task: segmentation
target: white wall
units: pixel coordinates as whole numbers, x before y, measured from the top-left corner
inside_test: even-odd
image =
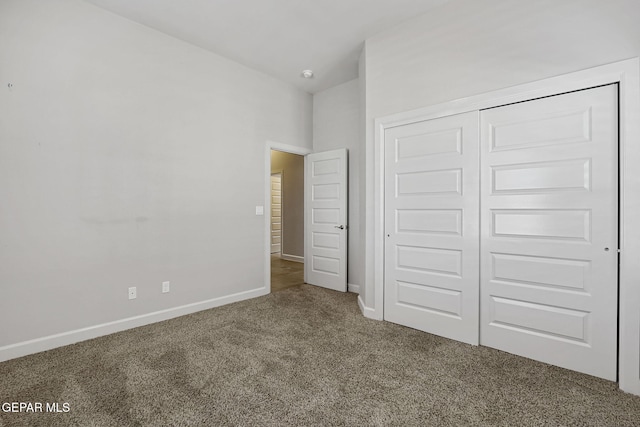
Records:
[[[431,105],[575,71],[640,55],[640,3],[636,0],[534,0],[523,2],[508,0],[453,0],[426,14],[366,40],[366,67],[366,239],[362,246],[366,248],[366,285],[363,293],[365,306],[374,307],[373,274],[374,177],[373,172],[374,119],[385,115]]]
[[[313,95],[313,152],[318,152],[344,148],[348,148],[349,164],[349,189],[348,218],[349,222],[348,237],[348,284],[356,285],[355,290],[364,282],[364,252],[361,245],[363,238],[360,216],[361,193],[359,189],[363,178],[360,160],[363,155],[360,132],[361,127],[360,118],[360,109],[359,80],[355,79]]]
[[[264,149],[266,140],[312,148],[312,97],[282,82],[77,0],[3,0],[0,4],[0,230],[0,348],[32,339],[264,287],[264,219],[255,215],[255,206],[264,204]],[[138,286],[138,299],[127,301],[127,287]],[[171,280],[171,293],[161,294],[161,281]]]

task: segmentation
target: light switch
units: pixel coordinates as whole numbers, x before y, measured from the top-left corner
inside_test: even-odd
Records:
[[[255,211],[257,216],[261,216],[264,215],[264,206],[256,206]]]

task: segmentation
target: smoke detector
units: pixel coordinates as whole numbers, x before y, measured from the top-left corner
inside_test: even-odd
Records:
[[[306,79],[310,79],[313,78],[314,74],[312,70],[306,69],[308,70],[304,70],[301,72],[301,76]]]

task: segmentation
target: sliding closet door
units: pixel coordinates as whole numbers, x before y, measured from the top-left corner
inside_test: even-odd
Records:
[[[617,161],[617,85],[611,85],[487,110],[481,113],[482,164],[481,217],[481,344],[548,363],[612,380],[616,379],[617,331],[617,211],[618,200]]]
[[[474,344],[478,344],[479,314],[479,244],[478,240],[479,160],[478,112],[473,112],[386,129],[385,134],[385,261],[384,318],[389,321],[446,337]]]

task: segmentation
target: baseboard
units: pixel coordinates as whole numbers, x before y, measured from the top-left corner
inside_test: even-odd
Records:
[[[382,317],[378,315],[374,309],[365,306],[364,302],[361,295],[359,295],[358,298],[358,305],[360,309],[360,310],[365,317],[368,318],[376,320],[382,320]]]
[[[282,253],[281,256],[282,259],[295,262],[304,263],[304,257],[300,256],[286,254]]]
[[[360,292],[360,285],[354,284],[348,284],[348,292],[355,293],[359,294]]]
[[[0,347],[0,362],[56,348],[130,329],[182,316],[232,303],[269,294],[268,288],[262,287],[256,289],[172,308],[110,322],[40,338]]]

